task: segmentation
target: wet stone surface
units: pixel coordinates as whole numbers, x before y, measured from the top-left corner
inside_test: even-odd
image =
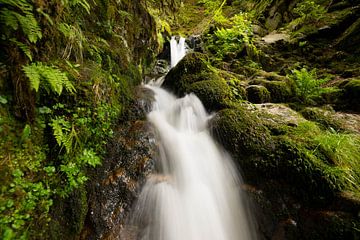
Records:
[[[115,239],[123,225],[126,221],[130,210],[137,197],[146,178],[150,174],[154,168],[154,158],[156,148],[154,138],[154,134],[151,127],[145,118],[145,114],[150,108],[151,94],[145,89],[138,89],[142,96],[145,92],[149,97],[148,102],[143,98],[136,100],[132,106],[132,113],[127,116],[127,120],[123,122],[114,130],[115,134],[114,138],[108,144],[108,155],[103,161],[102,165],[92,172],[87,191],[89,206],[84,229],[82,233],[81,239]]]

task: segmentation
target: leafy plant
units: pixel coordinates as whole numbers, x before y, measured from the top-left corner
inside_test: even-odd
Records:
[[[296,69],[292,70],[292,74],[288,76],[291,80],[292,78],[295,88],[295,92],[300,101],[306,104],[314,103],[315,98],[320,96],[322,92],[336,91],[335,89],[329,88],[322,88],[321,86],[325,83],[329,81],[329,79],[327,78],[323,78],[319,79],[317,78],[316,69],[311,69],[313,70],[309,71],[305,68],[303,68],[299,70]]]
[[[0,0],[1,5],[5,6],[0,12],[0,20],[5,26],[9,27],[16,32],[20,28],[31,43],[35,43],[42,38],[42,33],[37,21],[34,16],[33,11],[33,5],[26,0]]]
[[[52,127],[54,136],[55,137],[57,142],[60,147],[65,147],[67,153],[69,154],[73,149],[73,144],[77,142],[78,144],[79,142],[74,126],[71,123],[67,121],[62,117],[57,117],[51,121],[53,122],[49,124]]]
[[[304,0],[306,1],[300,1],[293,10],[294,13],[300,16],[300,17],[303,22],[310,21],[318,21],[323,18],[325,13],[326,13],[326,9],[323,6],[319,5],[314,1]]]
[[[68,59],[74,51],[76,60],[82,62],[83,60],[83,46],[85,42],[86,44],[86,39],[82,32],[80,27],[77,25],[71,25],[64,23],[60,23],[58,27],[58,29],[63,35],[66,39],[66,46],[63,53],[63,58]]]
[[[72,93],[76,91],[75,87],[73,85],[67,77],[65,73],[62,72],[57,68],[53,66],[47,66],[40,62],[35,63],[30,64],[32,65],[27,65],[23,66],[23,70],[25,74],[29,79],[31,88],[37,92],[39,90],[40,82],[43,82],[44,87],[48,90],[49,88],[53,91],[59,95],[61,95],[64,87],[68,92]]]
[[[252,42],[252,33],[251,22],[247,18],[247,14],[236,14],[231,20],[233,26],[230,28],[221,28],[216,30],[214,34],[215,36],[210,38],[210,40],[208,43],[208,47],[210,51],[215,52],[218,57],[223,58],[230,53],[237,53],[241,51],[246,45],[255,47]]]

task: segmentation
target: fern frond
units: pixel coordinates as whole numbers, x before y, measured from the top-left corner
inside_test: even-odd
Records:
[[[18,28],[19,27],[17,18],[14,14],[14,12],[9,10],[10,9],[4,8],[0,13],[0,20],[5,26],[9,26],[11,28],[16,31]]]
[[[31,87],[37,91],[38,91],[40,82],[41,80],[45,80],[48,85],[50,85],[50,89],[55,92],[59,95],[62,93],[63,87],[71,93],[76,92],[75,88],[65,73],[61,71],[57,68],[53,66],[48,66],[44,65],[40,62],[30,64],[22,67],[24,71],[26,76],[29,78]]]
[[[31,43],[35,43],[42,38],[42,34],[41,29],[38,24],[38,23],[33,14],[33,8],[32,3],[29,3],[25,0],[0,0],[0,4],[4,5],[11,8],[12,10],[5,8],[0,12],[0,19],[2,23],[6,26],[8,26],[14,30],[18,30],[20,25],[22,30]]]
[[[23,71],[24,71],[26,76],[29,78],[30,82],[31,89],[33,89],[37,92],[39,88],[40,81],[41,75],[37,68],[34,68],[33,65],[25,65],[27,66],[23,66]]]
[[[24,16],[17,13],[15,13],[16,16],[24,33],[25,33],[30,42],[35,43],[40,39],[42,38],[42,33],[40,28],[38,25],[37,21],[32,13],[28,13]]]
[[[57,117],[54,119],[52,119],[52,123],[50,123],[50,127],[51,126],[53,130],[53,134],[57,142],[60,147],[65,147],[67,153],[70,153],[72,150],[73,141],[73,137],[71,133],[71,124],[63,118],[61,117]]]
[[[20,48],[23,52],[30,60],[31,62],[32,60],[32,54],[29,47],[25,44],[16,40],[17,39],[12,38],[12,39],[9,40],[17,45],[16,46]]]
[[[89,2],[88,4],[87,0],[71,0],[69,1],[71,6],[80,6],[84,8],[89,15],[90,13],[90,7],[91,9]]]

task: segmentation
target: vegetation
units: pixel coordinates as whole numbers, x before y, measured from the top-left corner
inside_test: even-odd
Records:
[[[289,75],[289,78],[293,80],[295,87],[295,93],[298,98],[302,102],[306,104],[312,104],[316,98],[320,97],[321,94],[325,92],[338,91],[333,88],[324,88],[321,86],[330,80],[326,78],[319,79],[317,78],[316,69],[309,71],[305,68],[303,68],[299,70],[296,69],[292,70],[292,75]]]
[[[113,135],[114,124],[118,121],[131,98],[131,88],[140,82],[142,72],[146,70],[158,48],[157,39],[152,37],[153,32],[164,31],[166,24],[154,25],[148,12],[159,2],[149,3],[145,9],[143,1],[134,4],[140,15],[136,17],[127,11],[131,2],[110,0],[106,1],[68,0],[63,1],[1,0],[0,22],[1,26],[0,101],[0,169],[1,174],[0,207],[0,239],[43,239],[48,237],[52,209],[56,199],[66,199],[77,189],[81,188],[89,178],[88,173],[90,169],[100,165],[106,153],[106,144]],[[140,34],[154,42],[152,48],[136,41],[135,36]]]

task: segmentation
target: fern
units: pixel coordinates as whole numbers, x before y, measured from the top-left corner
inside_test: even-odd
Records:
[[[39,88],[40,82],[45,80],[48,85],[49,85],[51,90],[55,92],[59,95],[61,95],[63,88],[72,93],[77,91],[75,88],[67,77],[65,73],[60,71],[59,69],[53,66],[48,66],[44,65],[40,62],[35,63],[30,64],[32,65],[27,65],[23,66],[23,70],[25,74],[29,79],[31,88],[38,92]],[[45,87],[47,86],[45,83]]]
[[[53,130],[53,134],[57,142],[60,147],[65,147],[67,153],[71,152],[73,148],[72,148],[74,140],[76,133],[71,124],[63,118],[61,117],[55,117],[57,118],[53,119],[51,124],[49,125],[51,126]]]
[[[1,10],[0,15],[0,20],[4,25],[9,27],[15,31],[19,29],[19,25],[27,38],[30,42],[35,43],[42,38],[42,33],[37,21],[34,16],[32,3],[30,3],[26,0],[0,0],[0,4],[7,6]]]
[[[62,2],[65,6],[68,5],[72,7],[77,6],[79,6],[83,8],[89,15],[90,13],[90,8],[91,10],[90,4],[86,1],[88,0],[63,0]]]
[[[12,38],[12,39],[9,40],[17,45],[16,46],[20,48],[23,52],[30,60],[31,62],[32,60],[32,54],[29,47],[25,44],[16,40],[17,39]]]

